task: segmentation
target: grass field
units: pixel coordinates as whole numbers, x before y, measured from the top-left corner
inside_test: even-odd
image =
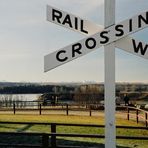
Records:
[[[72,115],[68,116],[64,115],[46,115],[48,114],[42,115],[38,115],[28,114],[24,115],[20,114],[13,115],[7,114],[0,114],[0,121],[8,121],[17,122],[15,121],[22,122],[45,122],[54,123],[52,122],[61,123],[74,123],[91,124],[95,124],[104,125],[104,118],[101,116],[76,116]],[[50,126],[32,125],[26,125],[28,124],[22,125],[6,125],[0,124],[0,131],[7,131],[28,132],[43,132],[50,133]],[[60,138],[60,136],[57,142],[57,143],[62,144],[82,145],[86,147],[89,146],[104,147],[104,139],[78,138]],[[57,132],[60,133],[80,133],[86,134],[84,133],[91,134],[104,134],[104,129],[99,128],[81,127],[72,127],[58,126],[57,128]],[[9,141],[9,143],[26,143],[36,144],[40,143],[41,139],[40,137],[31,137],[33,138],[29,139],[26,137],[19,137],[16,136],[12,137],[2,137],[0,138],[0,142],[4,143]],[[129,148],[127,147],[134,148],[147,148],[148,146],[148,141],[140,140],[117,140],[117,146],[120,148]],[[148,130],[139,130],[135,129],[131,130],[127,129],[117,129],[117,135],[139,136],[148,136]],[[122,118],[117,117],[116,122],[117,125],[136,126],[144,126],[140,123],[138,124],[134,121],[128,121]]]

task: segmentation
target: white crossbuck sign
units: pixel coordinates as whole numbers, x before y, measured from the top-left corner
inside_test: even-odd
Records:
[[[138,56],[148,59],[148,44],[139,41],[127,36],[133,33],[145,28],[146,27],[148,27],[148,11],[144,12],[129,19],[123,21],[118,24],[109,27],[105,29],[102,27],[91,22],[63,11],[59,10],[48,5],[47,8],[47,20],[54,23],[73,30],[84,34],[88,36],[88,37],[81,40],[77,42],[67,46],[47,55],[44,58],[44,71],[46,72],[56,67],[64,64],[68,62],[84,55],[102,46],[104,46],[110,43],[115,42],[115,46]]]
[[[142,13],[132,17],[132,18],[123,21],[115,25],[114,26],[115,18],[115,0],[105,0],[105,24],[106,28],[105,29],[101,26],[95,24],[87,20],[81,18],[72,14],[66,12],[50,6],[47,6],[47,20],[51,22],[86,35],[87,37],[79,41],[58,50],[45,56],[44,59],[44,71],[46,72],[59,66],[71,61],[88,53],[104,45],[105,53],[104,51],[105,67],[105,96],[105,148],[115,148],[116,144],[115,137],[116,139],[115,122],[115,47],[122,49],[135,55],[139,56],[143,58],[148,59],[148,44],[142,42],[129,37],[129,35],[142,29],[148,27],[148,11]]]

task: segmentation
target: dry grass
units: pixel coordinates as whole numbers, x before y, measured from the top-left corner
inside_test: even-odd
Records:
[[[39,115],[37,114],[31,114],[31,112],[28,114],[24,114],[26,115],[20,113],[15,115],[11,114],[0,114],[0,121],[9,121],[16,122],[14,121],[23,122],[46,122],[53,123],[51,122],[66,123],[73,123],[92,124],[99,124],[104,125],[104,114],[105,113],[101,112],[94,116],[82,115],[83,116],[77,115],[71,115],[67,116],[63,114],[56,114],[58,115],[50,114]],[[20,131],[39,132],[50,132],[50,126],[43,126],[35,125],[31,126],[25,125],[4,125],[0,124],[0,131]],[[104,134],[104,129],[95,128],[75,127],[64,127],[60,126],[57,128],[57,132],[64,133],[78,133],[97,134]],[[144,141],[140,140],[139,141],[133,140],[117,140],[117,142],[118,146],[122,146],[125,148],[129,147],[131,148],[135,146],[137,147],[135,148],[146,148],[148,144],[148,141]],[[121,129],[117,129],[117,135],[121,135],[138,136],[146,136],[148,135],[148,131],[146,130],[135,130]],[[119,112],[116,115],[116,123],[117,125],[134,126],[144,126],[140,123],[138,124],[134,121],[129,121],[125,120],[126,115],[121,116]],[[78,144],[79,142],[77,141],[81,141],[80,144],[86,144],[94,142],[95,143],[104,143],[104,140],[80,138],[65,138],[63,139],[66,144],[67,140],[70,142],[74,141]],[[33,143],[37,140],[34,140]]]
[[[45,114],[41,115],[28,113],[29,114],[21,114],[21,112],[20,112],[15,115],[11,114],[1,114],[0,117],[0,121],[16,121],[20,122],[24,121],[29,122],[50,122],[48,123],[55,122],[73,123],[96,124],[99,124],[104,125],[104,113],[102,112],[96,114],[90,117],[88,114],[88,113],[85,115],[81,114],[80,112],[76,115],[73,114],[68,116],[63,114]],[[132,121],[128,122],[130,121],[125,120],[126,116],[126,115],[121,116],[120,113],[117,113],[116,116],[116,124],[119,125],[136,126],[138,126],[136,122]]]

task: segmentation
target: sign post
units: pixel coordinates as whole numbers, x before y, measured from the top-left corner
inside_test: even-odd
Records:
[[[105,148],[115,148],[116,146],[116,139],[115,120],[115,44],[114,42],[104,46],[104,50],[105,74],[105,81],[104,85],[105,91]],[[104,22],[105,28],[106,28],[115,24],[115,0],[105,0],[104,9],[104,15],[105,19]]]

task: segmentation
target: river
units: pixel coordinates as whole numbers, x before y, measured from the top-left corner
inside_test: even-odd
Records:
[[[33,101],[38,99],[38,97],[42,94],[0,94],[0,100],[6,99],[10,100],[9,99],[13,100],[26,101]]]

